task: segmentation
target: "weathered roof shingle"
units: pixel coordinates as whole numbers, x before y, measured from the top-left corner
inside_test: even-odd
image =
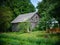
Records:
[[[32,17],[36,12],[31,13],[23,14],[22,14],[16,17],[11,23],[13,23],[24,22]]]

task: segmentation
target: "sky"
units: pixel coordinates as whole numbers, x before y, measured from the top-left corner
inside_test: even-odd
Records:
[[[38,2],[41,2],[43,0],[31,0],[32,4],[36,7]]]

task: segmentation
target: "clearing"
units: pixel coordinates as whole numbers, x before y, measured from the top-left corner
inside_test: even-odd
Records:
[[[60,35],[56,34],[51,34],[47,33],[44,31],[34,31],[36,32],[32,32],[20,34],[19,32],[14,32],[4,33],[0,34],[0,45],[60,45],[60,37],[59,39]]]

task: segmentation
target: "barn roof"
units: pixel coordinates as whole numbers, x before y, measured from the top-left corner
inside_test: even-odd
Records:
[[[11,23],[15,23],[24,22],[32,17],[36,12],[32,12],[32,13],[21,14],[14,19]]]

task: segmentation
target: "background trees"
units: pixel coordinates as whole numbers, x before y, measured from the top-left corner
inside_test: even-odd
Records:
[[[8,31],[11,25],[10,23],[12,19],[13,14],[12,13],[9,7],[0,7],[0,31]]]
[[[38,13],[40,14],[41,18],[42,19],[44,20],[42,21],[48,22],[46,21],[50,21],[50,19],[55,18],[59,23],[60,25],[60,7],[59,3],[60,5],[60,0],[42,0],[42,2],[39,2],[37,7],[38,9]]]
[[[31,0],[0,0],[0,31],[5,31],[11,29],[10,26],[11,28],[11,21],[20,14],[32,12],[36,11],[35,10],[35,8],[30,1]]]

